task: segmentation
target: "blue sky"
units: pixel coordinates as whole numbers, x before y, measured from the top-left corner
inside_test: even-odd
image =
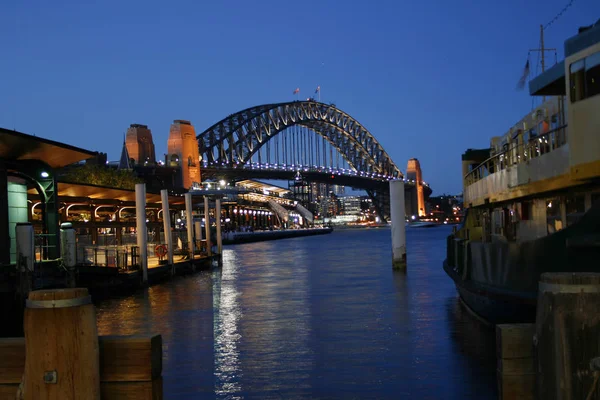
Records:
[[[199,133],[222,118],[241,109],[260,104],[293,100],[292,90],[300,86],[302,98],[308,96],[320,84],[323,102],[333,102],[368,128],[403,171],[410,157],[419,158],[424,175],[436,194],[462,191],[460,158],[465,149],[487,147],[491,136],[502,134],[532,108],[528,93],[514,90],[530,49],[538,46],[540,25],[551,21],[570,0],[478,2],[434,0],[427,2],[376,1],[167,1],[54,1],[10,0],[0,2],[0,126],[106,153],[112,161],[119,158],[123,134],[130,123],[144,123],[152,129],[157,155],[165,153],[169,127],[173,119],[190,119]],[[563,41],[600,17],[599,0],[575,0],[570,8],[545,31],[547,47],[557,47],[559,60],[563,58]]]

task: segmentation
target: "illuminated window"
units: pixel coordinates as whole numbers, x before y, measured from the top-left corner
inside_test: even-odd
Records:
[[[554,198],[546,200],[546,209],[547,229],[547,233],[550,234],[557,232],[563,228],[560,209],[561,207],[561,203],[560,198]]]

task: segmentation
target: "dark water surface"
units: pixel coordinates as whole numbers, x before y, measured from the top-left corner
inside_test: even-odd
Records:
[[[327,235],[225,247],[223,269],[178,278],[125,298],[107,300],[98,304],[98,326],[100,335],[117,334],[160,333],[163,337],[163,374],[165,399],[228,398],[321,398],[496,399],[494,331],[482,326],[460,306],[454,286],[442,269],[446,237],[451,230],[446,226],[427,229],[407,229],[408,270],[405,274],[391,269],[391,241],[389,229],[339,230]]]

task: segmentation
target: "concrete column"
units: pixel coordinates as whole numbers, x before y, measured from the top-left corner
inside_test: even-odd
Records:
[[[161,192],[161,198],[163,214],[163,222],[165,242],[168,251],[167,254],[168,264],[173,266],[173,247],[171,231],[171,222],[169,206],[168,197],[168,191],[164,188]]]
[[[140,183],[135,185],[136,201],[136,227],[137,245],[140,251],[140,264],[142,271],[142,280],[145,285],[148,281],[148,270],[147,247],[147,238],[146,215],[145,209],[146,203],[146,188],[145,183]]]
[[[216,219],[216,225],[217,247],[217,251],[220,256],[222,253],[222,246],[221,225],[221,199],[216,199],[215,211]]]
[[[211,247],[210,228],[209,206],[208,201],[208,196],[204,196],[204,204],[205,226],[206,243],[207,249],[207,255],[210,256],[212,255]]]
[[[185,193],[184,198],[185,196],[186,217],[186,221],[188,241],[188,246],[191,259],[194,255],[194,228],[193,224],[192,203],[192,193]]]
[[[390,198],[392,241],[392,247],[393,267],[396,268],[402,269],[406,268],[406,234],[405,209],[404,184],[403,180],[394,180],[390,182]]]

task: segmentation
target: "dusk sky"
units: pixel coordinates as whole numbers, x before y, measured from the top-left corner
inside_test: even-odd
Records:
[[[515,90],[530,48],[538,48],[540,24],[548,24],[570,0],[442,1],[415,2],[397,1],[166,1],[7,1],[0,1],[0,126],[108,154],[109,160],[119,159],[124,132],[131,123],[147,124],[153,133],[157,157],[164,158],[170,123],[175,119],[190,119],[198,133],[230,114],[253,105],[295,100],[292,91],[299,86],[301,99],[310,96],[320,84],[322,102],[332,102],[363,124],[380,142],[403,172],[410,157],[417,157],[421,163],[424,180],[430,183],[435,195],[462,192],[460,158],[465,149],[487,147],[491,136],[501,135],[531,109],[532,102],[527,91]],[[545,30],[546,47],[557,47],[559,60],[563,59],[563,41],[577,33],[578,27],[591,24],[600,18],[600,0],[575,0],[565,13]],[[532,58],[535,72],[536,53]]]

